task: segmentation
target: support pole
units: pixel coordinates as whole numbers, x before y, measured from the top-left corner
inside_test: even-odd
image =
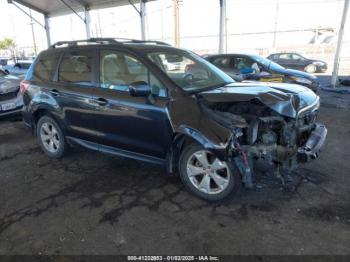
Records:
[[[279,0],[277,0],[276,5],[275,19],[274,26],[273,42],[273,47],[275,51],[276,45],[276,33],[278,24],[279,10]]]
[[[46,34],[47,42],[48,47],[52,46],[51,45],[50,28],[49,22],[49,17],[46,15],[45,14],[44,19],[45,26],[44,26]]]
[[[176,47],[180,47],[180,35],[179,12],[179,0],[173,0],[174,10],[174,42]]]
[[[36,41],[34,29],[34,23],[32,17],[31,9],[29,9],[30,19],[30,23],[32,35],[33,45],[33,50],[36,57],[37,54],[37,50]]]
[[[226,0],[219,0],[220,2],[220,19],[219,36],[219,52],[220,54],[224,52],[224,47],[225,35],[224,37],[225,31],[226,13]]]
[[[139,10],[141,25],[141,38],[142,40],[146,40],[146,31],[145,27],[146,29],[145,23],[146,7],[146,1],[144,0],[140,0],[140,12]]]
[[[336,50],[332,75],[331,84],[332,87],[335,88],[338,80],[339,63],[339,59],[341,50],[343,36],[347,13],[349,6],[349,0],[344,0],[344,5],[342,17],[340,27],[338,33],[338,37]]]
[[[83,22],[85,22],[86,38],[89,39],[91,38],[91,19],[89,10],[90,10],[88,6],[86,6],[84,10],[85,17],[85,21]]]

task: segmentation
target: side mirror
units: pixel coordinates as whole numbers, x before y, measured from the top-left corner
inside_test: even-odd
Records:
[[[138,82],[134,82],[129,85],[129,92],[131,96],[139,97],[144,96],[149,96],[151,93],[151,88],[146,82],[142,81],[136,81]]]

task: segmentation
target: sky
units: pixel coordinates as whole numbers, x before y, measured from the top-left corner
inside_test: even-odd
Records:
[[[314,35],[308,31],[299,32],[311,28],[338,28],[340,23],[344,0],[227,0],[227,50],[270,48],[273,44],[273,31],[277,29],[276,44],[280,46],[293,44],[297,45],[307,43]],[[199,51],[215,51],[218,47],[219,13],[219,0],[182,0],[180,7],[180,23],[181,47]],[[140,38],[140,21],[137,13],[131,5],[122,7],[97,10],[91,11],[91,31],[92,36],[136,38]],[[32,49],[33,41],[30,18],[5,0],[0,0],[0,39],[7,37],[15,39],[18,47]],[[173,11],[172,0],[161,0],[147,3],[146,18],[147,16],[146,34],[149,39],[155,39],[165,41],[173,45]],[[51,33],[52,42],[64,40],[84,39],[86,37],[84,23],[75,15],[68,15],[50,19]],[[33,24],[36,45],[39,51],[46,48],[46,36],[42,26],[35,22]],[[347,22],[344,39],[347,46],[350,41],[350,12],[348,12]],[[33,11],[33,17],[43,24],[43,16]],[[281,33],[286,30],[299,31],[298,33]]]

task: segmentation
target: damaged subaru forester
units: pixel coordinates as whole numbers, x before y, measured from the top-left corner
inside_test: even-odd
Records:
[[[56,43],[38,56],[21,84],[24,102],[23,113],[24,121],[32,130],[44,152],[50,157],[61,158],[71,146],[77,145],[102,152],[163,165],[169,173],[178,174],[187,189],[197,196],[208,201],[219,201],[234,195],[243,185],[248,188],[254,187],[256,175],[261,171],[283,178],[289,176],[299,164],[317,158],[327,134],[326,127],[316,121],[319,108],[319,97],[309,89],[299,85],[264,83],[236,83],[222,71],[192,52],[172,47],[160,42],[103,38]]]

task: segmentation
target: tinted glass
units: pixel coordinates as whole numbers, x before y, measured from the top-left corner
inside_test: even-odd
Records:
[[[231,58],[229,57],[217,57],[219,58],[214,58],[212,62],[214,65],[220,68],[230,69],[228,68],[230,68],[230,64]]]
[[[278,58],[283,59],[291,59],[291,55],[289,54],[280,54],[280,57]]]
[[[100,70],[100,78],[101,88],[106,88],[114,90],[129,92],[129,85],[134,82],[142,81],[146,82],[150,86],[152,90],[152,94],[163,97],[167,96],[166,95],[166,89],[161,83],[147,68],[144,64],[137,59],[131,56],[124,54],[120,52],[112,51],[101,51]]]
[[[271,59],[278,59],[279,57],[279,56],[275,54],[276,55],[272,55],[268,58]]]
[[[292,59],[295,60],[303,60],[305,59],[301,56],[297,54],[292,54]]]
[[[247,69],[251,68],[254,62],[253,60],[247,57],[234,57],[233,60],[233,68],[237,70],[240,70]]]
[[[52,55],[48,55],[40,56],[36,62],[35,67],[33,71],[33,76],[34,80],[43,81],[48,81],[52,80],[53,74],[56,68],[59,57],[59,55],[57,54],[50,54]]]
[[[156,52],[148,54],[149,59],[159,67],[162,71],[166,73],[168,77],[184,90],[189,91],[201,91],[199,90],[214,88],[234,82],[231,78],[219,69],[204,59],[190,52],[175,49],[164,52]]]
[[[92,82],[92,73],[93,55],[89,52],[85,51],[81,52],[76,52],[72,52],[66,53],[62,59],[61,63],[59,68],[58,81],[63,82],[79,84],[84,85],[90,85]]]

